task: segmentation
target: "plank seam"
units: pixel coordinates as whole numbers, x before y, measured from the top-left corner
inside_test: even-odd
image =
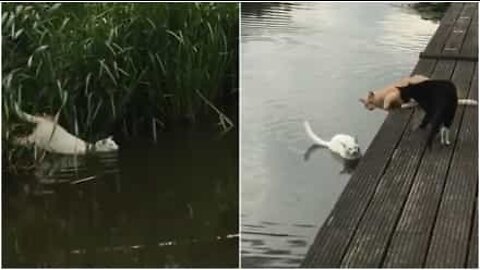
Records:
[[[414,174],[412,176],[412,180],[409,187],[408,188],[408,192],[405,194],[411,194],[415,181],[415,179],[417,176],[418,172],[423,160],[423,158],[427,149],[427,147],[426,143],[424,143],[422,152],[420,156],[418,164],[416,165]],[[380,266],[384,265],[392,240],[393,242],[393,237],[395,234],[395,230],[394,228],[388,237],[385,248],[383,251],[382,257],[380,261]],[[405,208],[409,196],[407,195],[401,206],[400,211],[399,211],[394,223],[396,228],[397,225],[398,226],[399,221]],[[449,76],[449,79],[451,79],[453,75],[455,69],[457,65],[456,61],[455,64]],[[453,155],[453,150],[452,153],[449,160],[449,162],[450,162]],[[463,118],[463,111],[462,113],[462,120]],[[458,131],[456,135],[458,136]],[[447,174],[448,176],[448,172],[447,170]],[[443,190],[442,188],[442,192],[443,194]]]
[[[375,191],[369,200],[362,212],[361,217],[358,221],[358,223],[356,224],[352,234],[346,245],[339,262],[340,266],[346,255],[348,251],[348,248],[351,244],[358,230],[361,223],[365,216],[365,214],[372,202],[375,196],[375,193],[377,193],[378,188],[381,182],[382,181],[380,181],[385,174],[393,158],[394,154],[403,138],[408,127],[408,125],[412,119],[414,113],[411,111],[408,120],[406,121],[405,126],[402,130],[402,134],[401,135],[395,144],[392,154],[389,156],[388,160],[383,168],[381,174],[376,178],[378,179],[375,187]]]
[[[455,148],[457,145],[465,115],[466,110],[466,106],[463,106],[457,132],[456,133],[455,140],[453,146],[453,150],[451,152],[448,164],[449,164],[444,179],[441,192],[440,193],[440,198],[438,202],[433,220],[434,222],[429,234],[427,245],[427,250],[424,255],[422,263],[422,267],[425,268],[428,256],[433,238],[433,236],[437,222],[436,222],[440,211],[443,195],[445,191],[447,184],[448,177],[450,172],[452,160],[455,153]],[[471,86],[473,81],[475,78],[475,73],[476,69],[475,67],[473,72],[472,72],[469,84]],[[453,75],[453,71],[454,71],[459,61],[457,61],[450,77],[450,80]],[[468,91],[466,95],[467,99],[472,87],[468,87]],[[467,259],[468,257],[468,251],[467,253]]]
[[[472,20],[475,18],[475,8],[478,8],[478,3],[477,6],[473,8],[473,12],[470,17],[470,21],[468,22],[468,26],[465,30],[465,35],[463,35],[461,44],[459,49],[457,50],[460,52],[462,51],[464,46],[465,46],[465,42],[467,39],[468,33],[470,33],[470,29],[472,28],[474,23],[476,23]],[[467,6],[466,4],[465,6]]]
[[[459,47],[458,51],[461,52],[464,46],[464,44],[470,29],[472,27],[473,21],[473,17],[475,16],[470,16],[470,17],[467,28],[466,28],[463,36],[462,36],[460,48]],[[464,5],[465,9],[467,9],[467,5]],[[459,17],[460,19],[461,17],[462,12],[463,14],[463,10]],[[453,30],[452,28],[452,32],[453,34]],[[474,15],[473,13],[472,15]]]
[[[478,215],[475,215],[475,211],[478,211],[478,174],[477,176],[476,186],[475,193],[475,198],[473,201],[473,205],[471,215],[469,238],[468,239],[470,240],[467,245],[467,250],[465,260],[464,268],[468,268],[469,259],[471,244],[472,241],[476,241],[473,238],[475,223],[475,218],[478,218]],[[470,88],[469,93],[470,95],[470,91],[478,91],[478,89],[479,88],[475,89]],[[474,73],[471,82],[474,83],[473,81],[475,78],[475,71]],[[478,63],[475,69],[478,73]],[[464,112],[467,111],[465,107]]]
[[[417,175],[424,156],[427,148],[426,141],[423,145],[423,150],[422,150],[418,164],[415,167],[415,171],[413,175],[412,176],[412,180],[408,188],[408,192],[405,194],[410,194],[415,181],[414,181]],[[384,265],[386,257],[387,257],[389,248],[393,239],[393,237],[395,233],[395,229],[393,229],[388,237],[388,239],[386,243],[385,248],[382,253],[383,253],[381,258],[380,261],[379,266]],[[403,202],[397,215],[394,223],[396,228],[400,219],[404,210],[406,204],[408,200],[408,195]]]
[[[376,185],[374,194],[372,196],[369,200],[365,208],[362,212],[361,217],[356,225],[350,238],[341,257],[340,264],[344,260],[346,255],[348,251],[348,248],[353,240],[365,216],[365,214],[372,202],[378,190],[382,178],[385,174],[393,158],[394,154],[403,138],[408,128],[409,123],[413,120],[414,110],[408,113],[410,114],[408,119],[405,123],[403,130],[402,128],[402,133],[395,144],[392,154],[389,156],[388,160],[383,168],[381,173],[378,178]],[[430,73],[434,71],[438,61],[435,61],[431,70]],[[386,256],[386,250],[382,256],[381,265],[382,265],[384,260]],[[387,247],[388,247],[392,238],[393,234],[389,237],[389,241],[387,243]],[[425,146],[420,158],[422,158],[425,151]],[[416,173],[418,170],[419,165],[418,165],[415,173],[413,177],[415,177]],[[397,223],[402,212],[400,210],[400,214],[397,218]],[[402,207],[402,211],[405,204],[405,201]],[[409,189],[410,191],[412,186],[411,184]]]
[[[419,54],[419,58],[422,59],[427,59],[446,60],[466,61],[478,61],[478,55],[455,55],[451,54],[435,53],[428,53],[424,51]]]
[[[453,32],[455,25],[462,14],[467,7],[466,3],[461,3],[462,6],[460,12],[456,15],[455,19],[451,25],[449,25],[447,33],[449,34],[446,37],[445,42],[442,44],[440,52],[441,50],[441,52],[445,50],[445,48],[449,40],[449,38]],[[463,43],[463,40],[462,38],[462,42]],[[462,44],[462,46],[464,45]]]
[[[475,200],[473,200],[473,208],[471,214],[471,219],[470,224],[471,224],[468,238],[469,240],[467,244],[467,251],[465,255],[466,255],[464,261],[465,262],[463,267],[466,268],[470,268],[468,267],[469,259],[468,261],[470,253],[471,242],[475,240],[473,238],[475,222],[475,218],[477,218],[479,217],[475,215],[475,211],[478,211],[477,203],[478,197],[478,177],[475,191],[476,189],[475,196]]]

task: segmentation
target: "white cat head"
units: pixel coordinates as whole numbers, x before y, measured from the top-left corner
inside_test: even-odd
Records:
[[[353,146],[347,147],[347,153],[350,155],[348,156],[355,157],[359,157],[361,154],[360,147],[357,145]]]
[[[110,136],[108,137],[100,140],[95,143],[95,151],[100,152],[106,152],[115,151],[119,149],[118,145],[114,141],[112,136]]]
[[[353,159],[359,158],[361,156],[361,152],[357,139],[352,137],[346,137],[344,141],[342,142],[342,146],[344,147],[346,155],[350,158]]]

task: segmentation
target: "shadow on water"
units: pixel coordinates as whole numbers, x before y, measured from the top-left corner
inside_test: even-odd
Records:
[[[3,267],[236,267],[238,263],[238,154],[237,137],[233,133],[223,138],[201,131],[163,133],[159,138],[159,143],[155,145],[143,142],[122,145],[118,154],[71,157],[49,155],[31,175],[13,175],[3,172]]]
[[[344,159],[337,155],[338,154],[331,153],[333,159],[342,164],[343,168],[340,172],[340,174],[352,174],[357,166],[361,158],[361,156],[357,159],[347,160],[349,159]],[[326,148],[315,144],[312,144],[305,152],[303,156],[304,160],[304,161],[308,161],[313,153],[321,149],[328,151]]]

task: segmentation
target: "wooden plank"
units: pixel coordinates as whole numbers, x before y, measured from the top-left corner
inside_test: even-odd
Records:
[[[474,218],[473,220],[474,224],[471,235],[470,239],[469,254],[466,268],[478,268],[478,202],[476,199],[474,209]],[[478,195],[477,193],[477,197],[478,199]]]
[[[466,108],[466,109],[457,141],[455,146],[455,150],[449,170],[442,199],[434,228],[430,246],[427,256],[425,266],[430,268],[433,267],[465,267],[467,258],[469,234],[472,226],[473,207],[477,191],[478,173],[478,112],[476,107]],[[478,95],[478,71],[476,69],[469,96],[476,99]]]
[[[456,21],[459,15],[462,10],[465,3],[457,2],[453,2],[450,7],[442,18],[440,22],[440,24],[445,25],[453,25]]]
[[[421,52],[419,56],[420,58],[424,59],[428,59],[447,60],[468,61],[477,62],[478,60],[478,55],[469,55],[449,54],[440,53],[432,54],[428,54],[424,52]]]
[[[443,191],[444,185],[449,163],[453,152],[453,146],[449,147],[436,147],[431,151],[427,151],[422,160],[404,209],[396,229],[391,243],[388,249],[387,255],[383,266],[388,267],[403,268],[422,267],[427,251],[432,229],[434,224],[436,214]],[[475,66],[473,62],[459,62],[455,68],[452,80],[456,85],[458,89],[469,89]],[[451,131],[452,144],[457,135],[465,106],[459,106]],[[463,98],[467,95],[466,91],[459,90],[460,97],[463,91]]]
[[[447,40],[443,49],[442,50],[443,54],[455,55],[459,55],[461,49],[469,27],[472,21],[473,16],[475,11],[476,3],[466,3],[463,7],[462,11],[454,24],[448,39]]]
[[[477,56],[478,58],[478,3],[475,3],[474,13],[472,21],[470,27],[467,32],[467,36],[466,37],[460,54],[462,55]]]
[[[451,33],[453,28],[453,24],[454,24],[463,8],[464,4],[462,3],[452,3],[450,7],[442,19],[439,26],[437,30],[426,47],[425,52],[429,54],[437,53],[441,53],[447,40]]]
[[[425,134],[413,131],[410,125],[406,129],[405,134],[402,138],[400,143],[394,154],[388,168],[383,176],[371,202],[365,214],[360,223],[356,233],[341,263],[341,267],[367,267],[376,268],[380,266],[383,260],[387,246],[392,234],[410,189],[413,178],[415,176],[419,163],[423,155],[426,144]],[[432,76],[434,78],[450,78],[455,66],[455,61],[439,61]],[[420,115],[421,113],[417,110],[415,114]]]
[[[368,206],[378,184],[379,180],[388,164],[396,146],[402,135],[406,125],[411,118],[412,112],[408,111],[396,111],[389,114],[357,167],[355,172],[336,203],[332,211],[319,231],[302,264],[302,267],[338,267],[340,264],[346,249],[350,241],[365,210]],[[417,74],[430,75],[436,63],[436,60],[425,59],[418,62],[413,74]]]

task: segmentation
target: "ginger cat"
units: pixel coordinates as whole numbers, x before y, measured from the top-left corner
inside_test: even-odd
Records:
[[[360,98],[359,100],[364,104],[365,108],[369,110],[373,110],[377,108],[387,111],[394,109],[402,108],[409,108],[418,105],[414,102],[407,103],[401,99],[401,89],[409,85],[416,85],[432,79],[422,75],[415,75],[411,77],[406,77],[394,83],[387,86],[380,90],[374,91],[369,91],[369,92],[366,98]],[[476,100],[468,99],[458,99],[457,104],[460,105],[478,105],[478,102]]]
[[[377,108],[380,109],[386,110],[386,111],[403,107],[410,107],[409,104],[405,104],[401,99],[400,94],[399,87],[403,87],[412,84],[416,84],[430,79],[426,76],[420,75],[414,75],[414,76],[402,78],[402,79],[379,90],[375,91],[369,91],[367,97],[359,99],[364,105],[367,110],[373,110]]]
[[[369,91],[367,98],[360,98],[360,103],[361,101],[367,110],[373,110],[377,108],[387,111],[389,110],[401,108],[403,103],[402,99],[400,97],[400,92],[398,87],[402,87],[411,84],[416,84],[430,79],[426,76],[420,75],[413,75],[415,76],[402,78],[402,79],[379,90],[373,91]]]

